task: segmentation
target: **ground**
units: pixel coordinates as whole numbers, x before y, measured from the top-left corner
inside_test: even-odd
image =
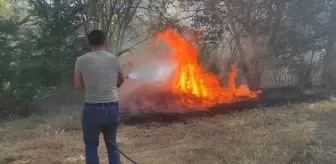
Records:
[[[136,125],[121,125],[119,133],[120,148],[127,154],[140,164],[208,164],[241,164],[285,164],[289,163],[304,164],[310,163],[315,164],[336,163],[336,113],[336,103],[324,101],[315,103],[308,103],[263,109],[247,110],[239,112],[218,115],[210,117],[191,117],[183,122],[169,123],[156,122]],[[43,164],[47,163],[52,164],[62,163],[67,164],[80,164],[84,161],[80,121],[77,115],[52,117],[32,116],[25,119],[5,122],[0,125],[0,164]],[[100,148],[100,156],[102,163],[106,163],[106,153],[102,138],[101,137]],[[123,158],[123,164],[131,163]]]

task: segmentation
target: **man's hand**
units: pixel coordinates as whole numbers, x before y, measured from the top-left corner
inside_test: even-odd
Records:
[[[77,88],[84,88],[85,87],[82,77],[81,73],[75,73],[74,76],[74,87]]]
[[[117,86],[118,88],[121,87],[121,86],[124,82],[124,76],[122,72],[119,72],[118,75],[118,79]]]

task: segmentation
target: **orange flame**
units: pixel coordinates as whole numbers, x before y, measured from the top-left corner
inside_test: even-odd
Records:
[[[215,75],[204,71],[198,63],[198,53],[197,48],[193,47],[189,41],[184,38],[176,32],[170,27],[157,35],[158,39],[162,40],[170,46],[175,55],[175,59],[177,63],[177,72],[173,78],[172,83],[172,91],[174,95],[181,95],[181,98],[179,100],[179,104],[185,106],[189,108],[205,108],[213,106],[217,104],[224,103],[230,103],[238,101],[245,98],[252,99],[256,99],[260,91],[250,91],[247,87],[243,85],[236,87],[235,79],[237,75],[237,68],[235,65],[232,67],[232,71],[229,76],[229,88],[223,88]]]

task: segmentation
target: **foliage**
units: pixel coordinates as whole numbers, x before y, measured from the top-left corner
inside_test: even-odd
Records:
[[[87,51],[85,37],[90,30],[99,28],[105,31],[108,36],[109,50],[118,55],[130,50],[152,36],[154,31],[159,31],[167,25],[172,25],[178,28],[189,27],[203,30],[203,35],[197,37],[201,53],[200,57],[206,65],[210,64],[210,70],[218,73],[221,63],[215,63],[222,60],[214,56],[221,48],[230,54],[227,63],[238,62],[250,88],[261,88],[261,74],[264,69],[281,69],[299,76],[300,81],[297,85],[309,87],[314,74],[322,67],[326,77],[330,77],[334,72],[336,58],[335,49],[336,35],[335,31],[336,11],[336,3],[332,0],[327,1],[315,0],[236,0],[216,0],[208,1],[184,0],[180,1],[168,0],[38,0],[0,0],[0,114],[9,113],[25,115],[35,111],[37,103],[47,97],[51,96],[54,91],[60,88],[71,88],[73,67],[76,58]],[[324,78],[325,84],[333,84],[333,78]],[[188,13],[186,18],[191,18],[188,23],[180,13]],[[167,11],[175,12],[175,16]]]
[[[0,17],[5,17],[9,15],[10,11],[10,9],[9,9],[7,0],[0,0]]]
[[[66,20],[70,18],[60,17],[58,11],[51,11],[48,18],[41,16],[37,7],[30,14],[30,17],[36,18],[35,22],[30,20],[26,22],[18,21],[14,19],[1,19],[1,50],[0,54],[1,60],[1,69],[0,76],[2,81],[1,102],[1,106],[4,112],[8,113],[21,114],[25,115],[33,112],[36,107],[35,102],[48,96],[58,87],[64,84],[69,85],[72,74],[73,64],[77,56],[84,52],[82,45],[76,42],[79,38],[75,31],[76,26],[72,21]],[[64,15],[71,15],[70,11],[69,13],[61,13]],[[70,31],[71,35],[67,35]]]

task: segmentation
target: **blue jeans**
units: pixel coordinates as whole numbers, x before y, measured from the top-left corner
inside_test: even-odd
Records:
[[[120,164],[120,153],[114,147],[118,147],[117,142],[117,130],[120,123],[119,105],[118,102],[113,102],[111,103],[89,104],[86,103],[83,108],[82,119],[83,137],[85,145],[85,150],[86,164],[99,164],[98,149],[100,132],[102,132],[104,137],[105,144],[107,149],[108,155],[109,164]]]

